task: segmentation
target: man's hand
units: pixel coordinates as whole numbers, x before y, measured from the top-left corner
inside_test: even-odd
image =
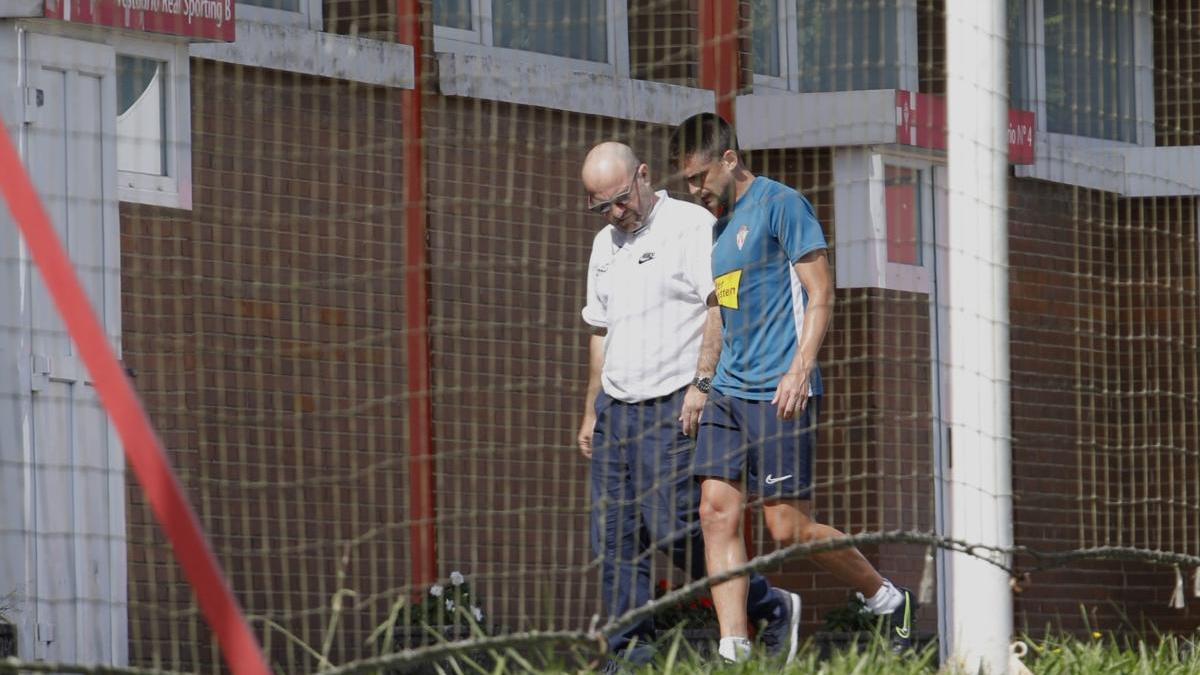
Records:
[[[592,442],[594,430],[597,420],[595,413],[589,412],[583,416],[576,440],[581,453],[583,457],[590,460],[592,457]]]
[[[694,386],[689,386],[685,395],[679,420],[682,425],[682,430],[685,436],[694,437],[697,432],[703,409],[708,399],[707,395]]]
[[[802,411],[807,407],[809,388],[809,370],[790,371],[784,375],[778,386],[774,397],[771,402],[777,409],[777,417],[782,420],[790,420],[794,418],[797,411]]]

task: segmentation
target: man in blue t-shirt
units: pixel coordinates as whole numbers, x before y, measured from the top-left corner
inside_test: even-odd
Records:
[[[692,473],[702,482],[700,514],[710,577],[738,567],[748,561],[741,528],[746,492],[761,496],[768,531],[779,546],[841,538],[844,534],[811,518],[813,468],[817,418],[824,389],[816,359],[832,317],[834,292],[825,239],[810,203],[795,190],[762,176],[756,177],[741,162],[733,128],[716,114],[701,113],[682,122],[670,139],[670,158],[686,180],[693,195],[720,216],[713,233],[712,270],[723,323],[721,355],[711,385],[712,393],[702,415]],[[889,637],[896,652],[911,648],[915,603],[911,593],[883,578],[856,548],[813,554],[812,559],[862,595],[869,610],[887,617]],[[720,655],[737,662],[750,656],[745,576],[712,587],[721,630]]]

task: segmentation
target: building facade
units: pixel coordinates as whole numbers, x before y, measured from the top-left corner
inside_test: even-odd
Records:
[[[586,212],[577,170],[588,147],[608,138],[632,144],[661,185],[680,193],[664,147],[673,124],[700,110],[733,116],[749,167],[798,188],[814,203],[833,253],[840,300],[822,356],[828,392],[820,432],[818,512],[845,532],[940,531],[941,473],[954,456],[945,398],[945,288],[953,277],[940,263],[948,222],[945,122],[945,36],[942,0],[590,0],[570,3],[529,0],[245,0],[196,6],[191,29],[144,12],[87,15],[79,1],[23,0],[0,13],[0,112],[61,232],[251,623],[280,669],[297,673],[321,665],[299,641],[336,663],[379,652],[368,640],[396,603],[455,570],[467,574],[494,629],[583,627],[599,606],[587,530],[587,465],[572,447],[586,373],[586,335],[579,315],[592,236],[600,223]],[[1191,0],[1008,0],[1011,98],[1008,250],[1015,538],[1018,545],[1049,553],[1108,546],[1200,554],[1197,519],[1200,287],[1195,63],[1200,57],[1200,7]],[[10,221],[4,219],[0,354],[5,354],[0,592],[15,591],[21,657],[216,670],[219,657],[196,606]],[[1165,630],[1194,630],[1195,607],[1169,608],[1174,569],[1145,562],[1083,560],[1048,569],[1022,555],[1015,629],[1115,630],[1143,619]],[[923,631],[941,630],[940,555],[922,545],[887,543],[864,550],[893,580],[924,591]],[[804,630],[818,630],[849,592],[804,560],[773,569],[774,580],[804,593]],[[680,580],[658,560],[657,577]]]

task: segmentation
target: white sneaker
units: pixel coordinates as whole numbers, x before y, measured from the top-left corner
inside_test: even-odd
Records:
[[[718,653],[721,658],[727,663],[742,663],[748,661],[751,657],[751,651],[752,645],[749,639],[745,637],[722,637],[719,642]]]

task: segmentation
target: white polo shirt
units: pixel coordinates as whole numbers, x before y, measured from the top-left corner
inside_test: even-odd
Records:
[[[695,376],[706,312],[706,299],[714,288],[711,270],[712,230],[715,219],[704,207],[668,197],[665,190],[657,193],[658,200],[641,229],[629,235],[609,224],[595,236],[588,269],[587,302],[581,316],[590,325],[607,329],[601,385],[606,393],[619,401],[636,402],[667,395],[689,384]]]

